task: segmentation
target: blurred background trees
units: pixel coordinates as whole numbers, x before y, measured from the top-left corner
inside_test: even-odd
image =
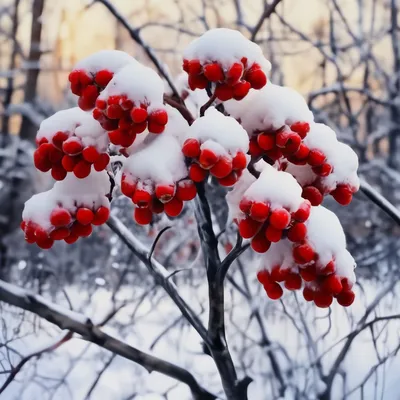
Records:
[[[67,75],[76,61],[99,50],[116,48],[131,53],[142,62],[153,66],[148,54],[149,47],[173,79],[180,73],[182,49],[198,35],[212,27],[228,27],[237,29],[260,44],[273,66],[270,78],[272,82],[294,87],[304,95],[318,120],[334,128],[342,141],[351,145],[360,157],[360,174],[396,206],[400,200],[399,149],[400,123],[400,36],[398,0],[292,0],[247,2],[243,0],[169,0],[137,1],[113,0],[53,2],[42,0],[0,0],[0,278],[39,293],[58,304],[82,313],[120,339],[188,368],[210,392],[223,395],[215,368],[197,336],[162,289],[154,281],[136,255],[108,228],[99,229],[91,238],[68,247],[60,245],[46,252],[25,244],[18,228],[24,200],[50,185],[48,178],[37,174],[32,165],[35,133],[41,120],[55,111],[76,104],[67,89]],[[249,388],[249,399],[347,399],[400,399],[400,388],[397,382],[399,339],[399,226],[360,193],[348,208],[338,207],[328,200],[329,207],[337,212],[346,232],[350,250],[357,260],[357,301],[347,312],[334,307],[327,311],[316,310],[293,295],[286,295],[280,303],[267,300],[255,278],[257,259],[251,252],[245,252],[232,268],[228,277],[226,306],[228,342],[241,376],[250,376],[254,381]],[[2,395],[6,399],[190,399],[187,387],[156,373],[149,375],[140,367],[74,336],[56,351],[30,359]],[[154,255],[171,274],[171,278],[202,320],[206,318],[207,287],[192,209],[158,240]],[[18,362],[40,346],[59,339],[57,329],[28,313],[1,304],[0,365],[0,386],[4,383]],[[131,206],[122,197],[114,201],[114,212],[137,238],[150,247],[159,231],[172,222],[164,219],[148,229],[136,226],[131,219]],[[210,197],[216,222],[224,230],[227,212],[224,203],[224,190],[216,187]],[[220,236],[221,252],[228,251],[236,239],[231,226]],[[269,16],[264,13],[274,2],[277,6]]]

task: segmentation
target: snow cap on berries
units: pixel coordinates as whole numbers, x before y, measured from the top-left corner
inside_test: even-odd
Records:
[[[84,111],[77,107],[59,111],[48,118],[41,122],[36,138],[39,143],[42,139],[46,139],[50,144],[55,135],[59,132],[61,132],[69,137],[76,136],[83,147],[92,146],[96,148],[100,153],[106,150],[108,143],[108,138],[107,133],[96,120],[94,120],[90,113]]]
[[[314,118],[312,113],[309,109],[305,100],[301,95],[292,88],[276,85],[269,82],[261,90],[251,90],[249,94],[241,101],[231,100],[225,103],[225,108],[227,112],[235,118],[240,120],[242,125],[250,135],[255,131],[272,130],[276,130],[286,125],[291,125],[299,121],[309,123],[313,122]]]
[[[193,138],[198,140],[201,144],[201,150],[206,149],[212,150],[216,155],[221,156],[229,154],[234,157],[238,151],[245,153],[247,153],[249,146],[249,141],[247,133],[242,127],[234,118],[225,116],[213,107],[210,107],[205,113],[203,117],[196,119],[187,132],[185,139]]]
[[[24,221],[30,221],[39,225],[45,230],[51,228],[50,216],[53,210],[61,206],[73,214],[78,207],[85,207],[97,209],[102,206],[109,208],[110,204],[106,196],[110,190],[110,183],[108,175],[105,171],[98,172],[92,171],[90,175],[84,179],[78,179],[72,174],[68,174],[64,180],[55,183],[52,189],[35,195],[25,202],[22,217]]]
[[[248,200],[266,202],[270,203],[270,206],[272,210],[276,208],[286,208],[292,211],[296,211],[305,200],[301,197],[302,191],[301,187],[291,174],[276,169],[263,161],[259,161],[256,165],[256,169],[261,170],[261,173],[257,180],[247,189],[244,195]]]
[[[115,73],[116,72],[125,66],[130,63],[138,63],[133,57],[126,53],[122,51],[116,50],[102,50],[88,56],[81,60],[74,66],[73,70],[82,70],[90,74],[96,74],[98,71],[105,70]]]
[[[164,85],[162,80],[155,71],[139,63],[130,63],[116,73],[105,89],[98,98],[100,100],[107,100],[107,97],[125,95],[132,101],[138,104],[138,105],[143,104],[149,105],[148,111],[160,108],[164,108],[163,103]]]
[[[172,184],[186,177],[188,173],[180,145],[176,138],[173,134],[163,134],[156,137],[148,137],[149,140],[145,140],[128,158],[125,162],[122,173],[129,177],[140,179],[144,184],[146,180],[161,184]]]
[[[264,72],[269,72],[271,68],[271,64],[264,56],[260,47],[246,38],[238,31],[225,28],[218,28],[209,30],[202,35],[191,42],[184,52],[184,59],[191,60],[195,59],[200,61],[201,65],[214,62],[218,62],[224,69],[229,69],[232,64],[236,62],[241,62],[242,58],[247,58],[247,64],[250,66],[255,63],[260,65]]]

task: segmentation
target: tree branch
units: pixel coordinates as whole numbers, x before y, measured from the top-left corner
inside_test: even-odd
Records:
[[[258,21],[252,31],[251,38],[252,41],[255,41],[256,37],[264,22],[267,19],[274,13],[277,6],[282,0],[274,0],[270,5],[266,3],[264,9],[263,13]]]
[[[43,318],[62,329],[67,329],[72,332],[80,335],[86,340],[125,358],[130,360],[142,366],[150,373],[154,371],[161,373],[188,385],[195,400],[213,400],[217,397],[203,388],[202,388],[190,372],[176,365],[148,354],[133,347],[103,332],[100,328],[96,326],[87,318],[80,314],[63,308],[49,302],[42,297],[31,292],[0,280],[0,301],[1,301],[33,313]]]

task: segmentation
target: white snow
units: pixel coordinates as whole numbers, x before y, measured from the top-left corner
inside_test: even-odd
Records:
[[[243,128],[234,118],[225,116],[213,107],[210,107],[205,113],[203,117],[196,119],[189,129],[185,138],[185,139],[192,138],[196,139],[202,143],[201,149],[208,148],[217,152],[216,155],[227,155],[228,153],[234,157],[239,150],[245,153],[247,153],[249,146],[249,139],[247,133]]]
[[[305,200],[301,197],[302,189],[301,187],[293,176],[287,172],[279,171],[265,162],[263,169],[258,179],[248,188],[244,194],[244,197],[250,200],[262,201],[270,203],[271,210],[284,207],[292,212],[296,211]]]
[[[172,184],[181,179],[185,178],[188,174],[180,144],[174,136],[162,134],[156,137],[153,136],[151,141],[147,142],[143,142],[141,146],[129,156],[124,165],[122,172],[127,175],[139,179],[146,184],[146,181],[150,181],[149,186],[153,182],[160,184]]]
[[[164,85],[162,80],[154,70],[137,63],[132,63],[127,65],[116,73],[105,89],[97,99],[107,100],[108,96],[121,95],[125,95],[136,104],[148,104],[149,106],[148,111],[150,112],[155,109],[164,108],[163,103]]]
[[[293,258],[292,253],[293,243],[287,239],[283,239],[276,243],[272,243],[267,253],[263,254],[260,261],[259,268],[260,270],[264,269],[270,271],[276,266],[280,266],[284,270],[290,269],[294,272],[298,272],[298,268]]]
[[[81,60],[74,66],[73,70],[84,70],[87,72],[94,74],[101,70],[107,70],[111,72],[116,72],[125,66],[130,63],[137,64],[139,63],[133,57],[126,53],[122,51],[116,50],[101,50]]]
[[[108,137],[107,133],[96,120],[92,117],[91,113],[86,112],[77,107],[59,111],[43,121],[42,122],[37,133],[37,139],[45,138],[50,142],[53,137],[56,133],[61,131],[69,136],[75,136],[80,138],[84,147],[89,146],[95,146],[99,152],[105,151],[108,145]]]
[[[202,35],[191,42],[184,52],[183,57],[188,60],[198,59],[203,64],[217,61],[226,71],[234,62],[240,62],[243,57],[247,58],[249,67],[255,63],[259,64],[265,72],[269,72],[271,68],[271,64],[264,56],[260,47],[246,38],[238,31],[225,28],[210,29]]]
[[[95,210],[101,206],[110,207],[109,199],[104,195],[109,193],[110,187],[110,183],[108,175],[106,171],[97,172],[93,168],[91,173],[87,178],[81,179],[76,178],[73,174],[68,174],[63,181],[58,181],[54,184],[53,188],[48,191],[36,194],[26,201],[22,215],[23,221],[31,221],[38,224],[45,229],[51,228],[50,215],[54,208],[62,207],[73,213],[80,207],[84,206]]]
[[[290,125],[296,122],[305,122],[312,123],[314,119],[312,112],[310,111],[304,98],[292,88],[275,85],[268,81],[267,85],[260,90],[251,90],[247,96],[241,101],[231,100],[224,103],[226,111],[235,118],[241,120],[241,124],[246,130],[250,134],[256,131],[271,130],[276,130],[286,125]]]

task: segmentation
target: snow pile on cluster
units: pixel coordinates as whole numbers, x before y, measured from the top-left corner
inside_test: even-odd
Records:
[[[354,270],[355,266],[355,261],[346,249],[346,242],[344,233],[339,221],[335,214],[323,207],[311,207],[310,216],[305,223],[307,230],[305,237],[300,243],[293,243],[288,239],[272,244],[268,253],[262,258],[258,278],[263,285],[268,296],[273,299],[277,299],[282,296],[283,290],[280,283],[284,283],[285,288],[289,290],[300,290],[304,283],[303,296],[308,301],[314,301],[317,306],[323,308],[330,306],[334,298],[343,306],[351,306],[355,296],[352,290],[355,280]],[[324,231],[328,231],[329,235],[323,234]]]
[[[247,95],[250,89],[261,89],[267,82],[266,74],[271,68],[270,62],[266,60],[259,46],[245,38],[240,32],[224,28],[210,30],[190,43],[184,53],[183,70],[188,73],[188,83],[191,90],[204,89],[210,84],[215,85],[215,96],[222,101],[232,99],[241,100]]]
[[[25,234],[25,239],[30,243],[35,243],[43,249],[51,248],[55,240],[63,240],[70,244],[75,242],[80,237],[88,237],[92,232],[92,225],[102,225],[108,220],[110,203],[107,196],[110,191],[110,182],[106,171],[99,172],[93,171],[87,178],[79,179],[70,173],[63,181],[55,183],[52,189],[35,195],[25,203],[22,218],[21,228]]]
[[[204,116],[195,120],[188,130],[182,148],[182,152],[187,158],[190,165],[189,171],[189,175],[194,182],[201,182],[207,178],[209,173],[218,179],[220,184],[224,186],[231,186],[235,184],[248,164],[248,158],[247,154],[249,140],[246,132],[236,120],[230,117],[227,117],[212,107],[207,110]]]
[[[356,153],[347,145],[338,141],[335,132],[330,128],[323,124],[316,123],[311,125],[310,132],[304,140],[304,144],[309,150],[308,156],[305,163],[298,163],[287,161],[281,162],[281,168],[293,175],[303,188],[303,197],[308,199],[314,206],[321,204],[324,196],[331,194],[338,203],[342,205],[347,205],[351,202],[353,194],[359,190],[359,179],[357,175],[358,163],[358,159]]]
[[[138,62],[132,57],[124,52],[116,50],[103,50],[89,56],[77,63],[73,70],[69,75],[69,79],[72,93],[79,96],[78,106],[86,111],[93,109],[96,100],[99,94],[105,88],[112,78],[115,73],[128,64]]]
[[[71,108],[56,113],[42,122],[39,128],[36,139],[38,147],[34,154],[34,161],[36,168],[43,172],[51,171],[52,177],[56,180],[62,180],[66,177],[68,172],[73,172],[76,177],[81,179],[87,177],[91,170],[93,164],[95,171],[103,171],[107,166],[110,159],[107,153],[108,143],[109,143],[107,133],[98,122],[93,119],[90,114],[83,111],[79,108]]]
[[[309,217],[311,206],[309,202],[301,197],[301,188],[293,176],[285,172],[277,170],[271,166],[263,162],[256,165],[263,168],[259,177],[253,180],[244,175],[243,180],[227,196],[227,201],[235,220],[238,225],[241,236],[246,239],[251,239],[251,245],[254,250],[261,253],[268,251],[272,243],[279,242],[284,236],[293,242],[302,242],[307,234],[307,229],[304,223]],[[237,189],[240,194],[236,193]]]
[[[145,225],[150,223],[154,214],[166,213],[169,217],[175,217],[179,215],[183,208],[184,201],[192,200],[196,194],[196,188],[192,180],[188,178],[188,170],[179,140],[188,128],[188,124],[175,110],[168,108],[170,120],[166,130],[162,135],[155,137],[149,136],[138,146],[131,151],[122,168],[121,185],[121,190],[124,195],[130,198],[135,205],[134,218],[137,223]]]

